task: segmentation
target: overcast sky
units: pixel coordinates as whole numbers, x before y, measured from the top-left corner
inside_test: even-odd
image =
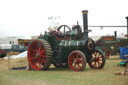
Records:
[[[81,11],[84,10],[88,10],[88,24],[91,25],[126,25],[126,21],[125,17],[128,16],[128,10],[127,12],[128,6],[127,4],[128,2],[127,0],[0,0],[0,36],[21,36],[26,37],[35,36],[40,34],[40,32],[45,33],[43,32],[48,30],[47,29],[50,23],[51,23],[49,19],[48,21],[48,17],[52,17],[51,16],[55,17],[59,16],[61,17],[57,20],[52,20],[53,22],[59,22],[60,24],[75,25],[78,20],[80,25],[84,24],[83,23],[82,15]],[[93,28],[92,31],[91,35],[107,34],[111,33],[110,34],[115,30],[120,31],[117,33],[122,33],[122,32],[126,33],[126,28],[105,28],[102,30],[98,30],[100,31],[96,30],[101,28]]]

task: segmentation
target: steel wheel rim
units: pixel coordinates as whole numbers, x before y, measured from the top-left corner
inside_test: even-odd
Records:
[[[101,68],[104,62],[104,58],[103,60],[104,57],[102,53],[100,51],[96,50],[92,53],[92,56],[89,62],[90,67],[94,69],[98,69]]]
[[[40,41],[35,41],[29,46],[28,55],[28,60],[31,66],[34,70],[41,70],[42,69],[44,64],[45,64],[46,58],[46,51],[43,45]]]
[[[84,63],[84,59],[82,55],[81,54],[77,52],[73,52],[69,57],[69,62],[68,60],[69,66],[70,68],[75,71],[80,71],[83,67]]]

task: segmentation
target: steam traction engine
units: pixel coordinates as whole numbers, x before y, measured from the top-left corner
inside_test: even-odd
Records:
[[[72,31],[67,25],[63,25],[58,28],[57,31],[53,31],[53,30],[49,32],[45,32],[44,36],[39,38],[38,40],[34,40],[29,47],[28,52],[28,61],[30,65],[30,67],[34,70],[44,70],[49,68],[50,64],[54,64],[56,68],[57,67],[69,67],[71,70],[76,71],[81,71],[85,69],[87,63],[89,64],[90,68],[95,69],[101,69],[104,67],[105,63],[105,58],[103,54],[100,50],[95,49],[95,43],[92,38],[88,38],[88,28],[87,15],[88,11],[87,10],[83,10],[85,11],[82,11],[83,15],[83,25],[84,30],[83,34],[82,31],[81,27],[77,24],[77,25],[72,27]],[[64,30],[64,33],[63,33],[59,30]],[[68,30],[67,32],[65,29],[66,27]]]

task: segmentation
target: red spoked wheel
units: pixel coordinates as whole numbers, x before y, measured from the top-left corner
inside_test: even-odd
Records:
[[[95,69],[102,69],[104,67],[106,59],[105,58],[103,54],[100,50],[96,49],[92,54],[91,58],[90,58],[88,63],[90,67],[90,68]]]
[[[68,59],[68,64],[71,70],[76,71],[81,71],[85,69],[86,65],[86,59],[84,54],[82,54],[84,53],[78,50],[75,51],[71,52]]]
[[[32,69],[36,70],[40,70],[47,69],[51,63],[52,50],[51,47],[48,42],[42,39],[43,40],[37,40],[33,41],[29,47],[28,52],[28,61],[30,65],[32,68]]]

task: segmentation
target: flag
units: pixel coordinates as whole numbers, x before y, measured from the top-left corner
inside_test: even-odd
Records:
[[[49,21],[51,19],[52,21],[53,17],[53,16],[49,17],[48,18]]]

